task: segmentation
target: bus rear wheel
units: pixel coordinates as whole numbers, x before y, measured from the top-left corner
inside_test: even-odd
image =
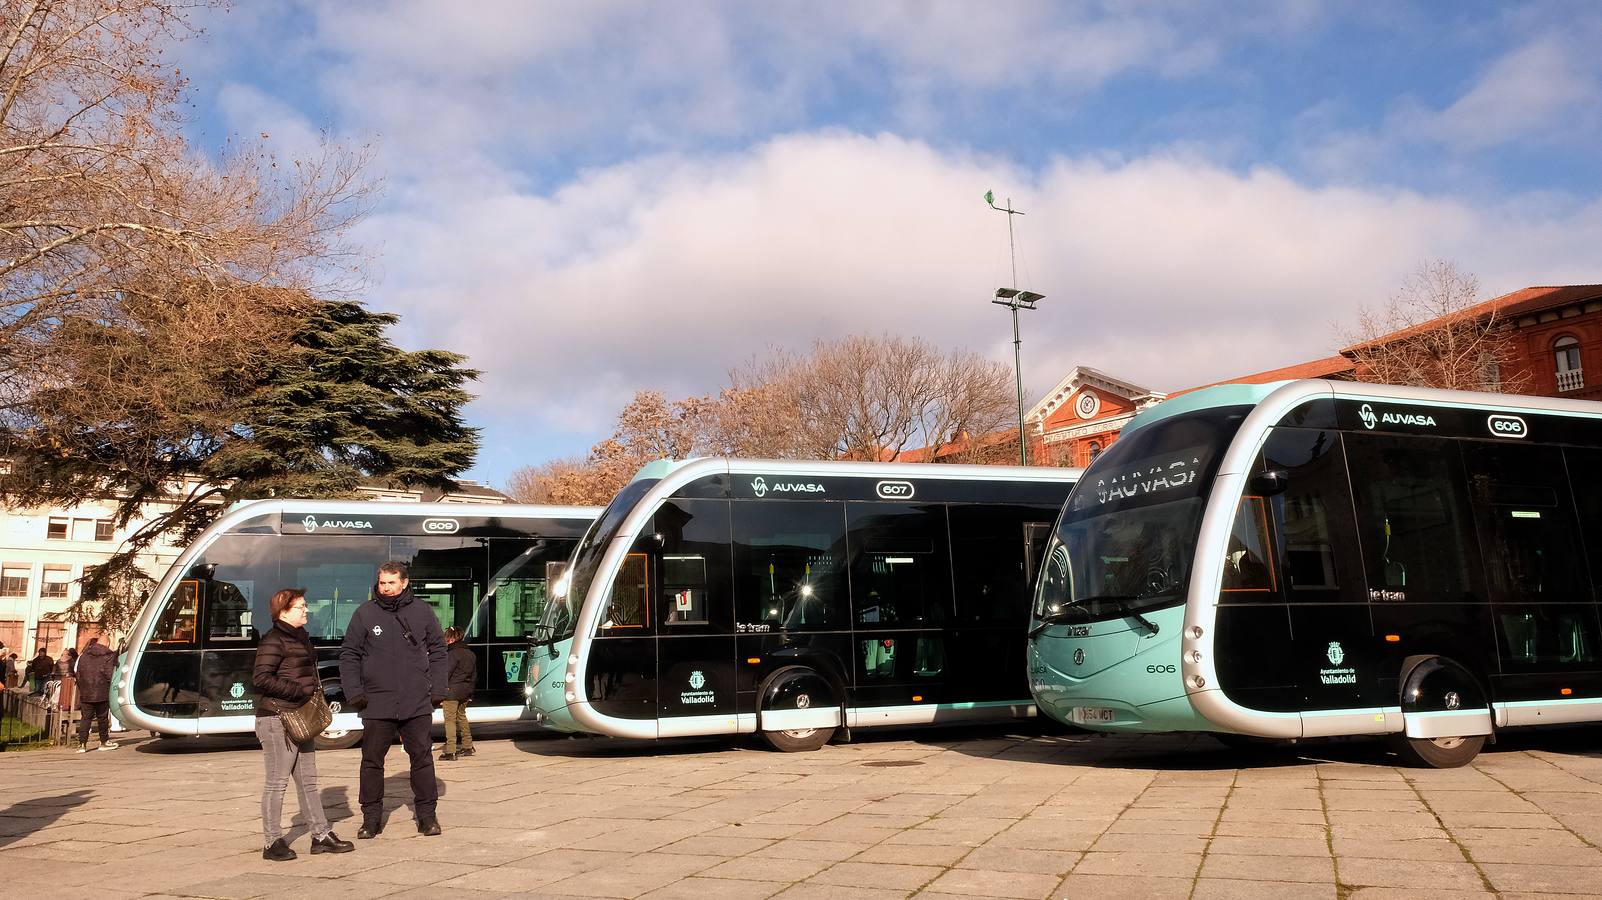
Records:
[[[1456,768],[1467,764],[1479,753],[1485,742],[1485,735],[1430,738],[1414,738],[1398,735],[1393,741],[1393,749],[1400,758],[1410,766],[1425,768]]]

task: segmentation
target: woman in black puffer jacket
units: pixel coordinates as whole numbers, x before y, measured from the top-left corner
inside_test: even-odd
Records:
[[[312,854],[349,852],[355,848],[351,842],[340,840],[331,830],[318,797],[314,744],[300,746],[289,741],[278,713],[297,709],[321,689],[313,644],[304,627],[308,616],[304,590],[288,589],[279,591],[269,601],[273,627],[260,639],[252,679],[256,692],[256,732],[264,750],[266,773],[262,809],[266,845],[262,857],[279,862],[297,857],[289,847],[281,829],[283,797],[290,777],[296,782],[301,812],[312,830]]]

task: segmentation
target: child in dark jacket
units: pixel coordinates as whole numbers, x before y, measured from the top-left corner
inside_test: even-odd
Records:
[[[466,710],[476,681],[477,657],[461,641],[462,631],[454,626],[445,629],[444,635],[447,643],[448,679],[447,699],[442,703],[445,733],[444,749],[439,758],[445,762],[473,756],[474,752]]]

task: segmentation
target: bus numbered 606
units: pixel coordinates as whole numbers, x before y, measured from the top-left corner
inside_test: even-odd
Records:
[[[123,723],[173,737],[252,732],[254,727],[252,670],[258,638],[271,626],[266,604],[279,588],[305,588],[309,614],[306,627],[313,638],[326,697],[337,714],[317,745],[326,748],[353,746],[361,737],[356,713],[343,710],[338,668],[339,647],[352,612],[371,595],[379,566],[390,559],[408,563],[414,597],[432,609],[443,627],[456,625],[479,660],[479,679],[468,715],[472,722],[515,721],[525,715],[522,692],[528,637],[543,611],[551,573],[561,567],[599,512],[597,507],[501,506],[294,500],[268,500],[241,504],[229,510],[193,542],[167,572],[133,628],[113,686],[113,707]]]
[[[1111,732],[1210,731],[1224,739],[1386,735],[1411,765],[1463,766],[1503,727],[1602,720],[1602,644],[1597,591],[1602,582],[1602,494],[1587,480],[1602,469],[1602,404],[1544,398],[1318,381],[1228,386],[1177,397],[1138,415],[1088,470],[1063,509],[1040,577],[1029,642],[1030,687],[1041,710],[1064,722]]]
[[[842,727],[949,722],[1033,715],[1023,664],[1031,575],[1077,469],[704,459],[650,464],[613,500],[581,544],[535,635],[528,668],[528,702],[539,720],[557,729],[632,738],[758,733],[781,751],[817,749]]]

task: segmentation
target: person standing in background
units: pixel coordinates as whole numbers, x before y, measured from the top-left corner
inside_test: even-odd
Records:
[[[109,688],[114,674],[116,655],[106,647],[100,644],[98,638],[91,638],[76,666],[76,673],[80,718],[77,736],[79,754],[88,751],[87,742],[92,723],[97,725],[101,751],[118,749],[119,744],[109,738]]]
[[[453,625],[443,631],[447,645],[448,677],[447,698],[442,705],[444,718],[445,744],[439,760],[452,761],[474,755],[467,713],[477,675],[477,659],[471,650],[461,643],[462,631]]]

